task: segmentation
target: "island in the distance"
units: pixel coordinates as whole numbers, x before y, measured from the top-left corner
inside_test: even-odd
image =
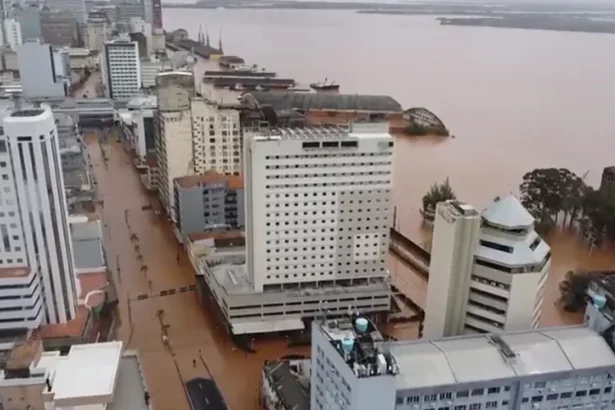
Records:
[[[469,26],[477,26],[501,28],[528,29],[538,30],[559,31],[597,33],[615,33],[615,21],[597,20],[586,17],[574,16],[555,16],[528,14],[526,15],[508,15],[493,17],[442,17],[438,18],[441,25]]]

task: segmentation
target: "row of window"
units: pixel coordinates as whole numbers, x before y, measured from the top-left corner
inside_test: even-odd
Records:
[[[385,152],[380,152],[358,153],[344,153],[328,154],[324,153],[320,154],[315,154],[287,155],[269,155],[264,158],[267,160],[282,160],[291,159],[291,160],[300,159],[330,158],[353,157],[387,157],[392,156],[392,152],[387,151]]]
[[[269,180],[276,179],[301,179],[324,178],[359,177],[362,177],[378,175],[391,175],[391,171],[367,171],[365,172],[349,172],[327,173],[299,174],[266,175],[265,179]]]
[[[392,166],[392,162],[388,161],[381,161],[377,162],[359,162],[339,163],[341,162],[333,163],[320,163],[316,164],[310,163],[293,164],[285,165],[266,165],[265,169],[269,170],[278,169],[299,169],[322,168],[329,168],[352,167],[379,166]]]
[[[289,184],[281,184],[265,185],[265,189],[281,189],[286,190],[290,189],[311,188],[343,187],[352,186],[388,185],[392,184],[390,179],[388,180],[366,181],[350,181],[340,182],[318,183]],[[388,198],[385,200],[388,201]]]

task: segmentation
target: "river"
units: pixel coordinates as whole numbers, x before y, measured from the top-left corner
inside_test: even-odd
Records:
[[[327,77],[340,82],[342,93],[385,94],[393,96],[406,108],[421,106],[430,109],[440,117],[456,137],[447,139],[397,137],[395,149],[394,201],[398,209],[398,225],[401,231],[423,246],[428,246],[431,231],[422,225],[419,213],[420,199],[432,183],[449,178],[458,198],[483,208],[496,196],[517,191],[523,174],[537,167],[565,167],[585,177],[594,186],[598,186],[603,166],[615,164],[611,114],[615,83],[611,80],[615,67],[615,35],[537,31],[467,27],[439,26],[433,17],[358,14],[351,11],[165,9],[163,16],[166,30],[184,28],[196,39],[200,24],[207,29],[214,46],[222,32],[224,51],[304,84]],[[558,295],[557,284],[568,269],[615,269],[615,253],[611,248],[590,253],[569,232],[555,232],[547,238],[553,249],[553,264],[542,325],[577,322],[580,317],[564,315],[552,305]],[[398,276],[412,275],[397,265]]]

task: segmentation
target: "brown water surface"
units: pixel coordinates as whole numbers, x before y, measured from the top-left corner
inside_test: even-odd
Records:
[[[218,31],[223,32],[224,52],[244,57],[247,61],[305,84],[328,77],[341,83],[341,93],[382,94],[394,96],[405,108],[423,106],[435,112],[451,130],[456,138],[397,138],[395,147],[394,196],[400,231],[427,248],[431,231],[423,226],[418,210],[422,196],[434,182],[449,178],[459,198],[482,208],[498,195],[517,192],[523,174],[537,167],[565,167],[585,177],[589,183],[597,186],[603,166],[613,165],[612,97],[615,93],[615,82],[611,81],[615,66],[610,50],[615,49],[615,35],[446,26],[439,26],[433,17],[358,14],[351,11],[293,10],[206,10],[164,9],[165,28],[172,29],[183,27],[196,39],[200,23],[207,26],[216,45]],[[598,250],[591,254],[569,232],[555,232],[547,238],[553,249],[553,262],[542,321],[543,325],[576,322],[580,317],[563,315],[553,304],[557,297],[557,284],[569,269],[615,269],[615,252],[611,249]],[[389,264],[393,272],[418,302],[424,300],[425,283],[407,268],[393,261]]]

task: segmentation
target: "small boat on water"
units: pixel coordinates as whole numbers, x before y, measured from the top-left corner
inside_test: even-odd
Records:
[[[321,91],[330,90],[338,90],[341,86],[334,81],[328,80],[326,77],[325,80],[322,82],[311,83],[310,86],[312,89]]]

